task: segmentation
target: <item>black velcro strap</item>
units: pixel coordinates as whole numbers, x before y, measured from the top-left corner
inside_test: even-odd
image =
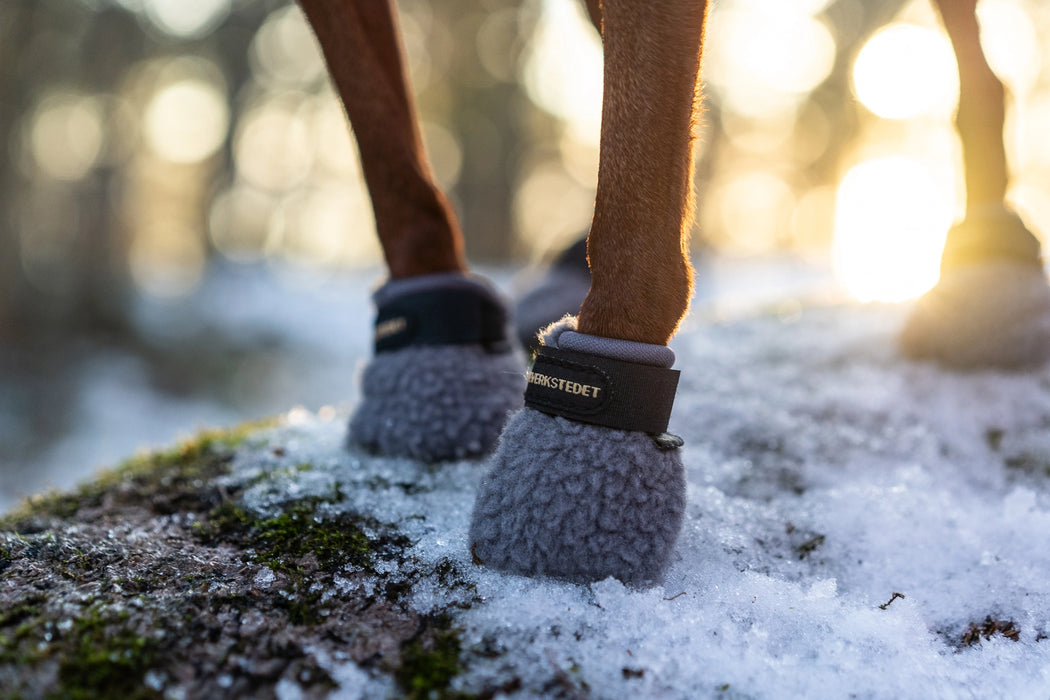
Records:
[[[666,431],[674,400],[680,371],[543,346],[536,356],[527,377],[525,404],[536,410],[582,422],[617,429],[641,431],[655,435]]]
[[[375,325],[374,346],[376,354],[411,346],[436,345],[481,345],[490,353],[508,352],[511,347],[506,334],[507,316],[502,306],[486,295],[469,289],[451,288],[406,294],[382,305],[378,310]]]

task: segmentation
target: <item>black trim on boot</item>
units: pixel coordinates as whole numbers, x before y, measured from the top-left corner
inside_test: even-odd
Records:
[[[376,354],[413,346],[463,345],[481,345],[490,355],[511,352],[511,344],[507,335],[508,314],[501,305],[486,295],[469,289],[450,288],[414,292],[401,295],[379,306],[375,322],[374,349]]]
[[[659,434],[665,433],[673,405],[680,372],[676,370],[550,347],[541,347],[527,375],[525,405],[541,412],[580,422],[617,429]]]

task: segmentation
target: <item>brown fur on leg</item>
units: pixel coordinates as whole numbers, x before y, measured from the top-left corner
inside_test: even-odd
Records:
[[[587,245],[593,283],[579,315],[579,330],[587,334],[666,345],[686,312],[692,291],[692,270],[686,251],[692,206],[693,142],[699,111],[699,78],[707,3],[693,0],[661,0],[639,3],[628,0],[604,0],[601,5],[605,69],[599,175],[594,218]]]

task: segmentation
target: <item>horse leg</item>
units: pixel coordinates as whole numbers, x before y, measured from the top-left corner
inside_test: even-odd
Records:
[[[591,580],[612,576],[638,585],[660,579],[669,565],[685,505],[685,480],[676,437],[663,433],[677,381],[669,341],[687,310],[693,276],[685,250],[691,212],[694,132],[699,106],[698,85],[706,3],[693,0],[603,0],[600,11],[606,61],[598,189],[588,248],[593,281],[578,317],[551,326],[530,374],[525,407],[508,424],[477,495],[470,534],[473,553],[479,562],[511,572]]]
[[[1036,237],[1004,202],[1009,179],[1003,137],[1005,89],[988,65],[980,44],[975,0],[934,0],[954,48],[960,80],[960,94],[955,126],[962,145],[967,200],[965,218],[949,231],[942,255],[940,282],[917,303],[901,335],[901,348],[908,357],[933,359],[947,366],[960,368],[990,366],[1016,368],[1038,365],[1050,358],[1050,292],[1043,273],[1040,245]]]
[[[353,126],[390,279],[373,296],[378,309],[374,357],[363,373],[362,400],[349,426],[349,442],[373,451],[431,461],[484,454],[491,449],[510,411],[521,405],[521,365],[506,337],[507,316],[503,302],[487,282],[468,273],[459,225],[443,192],[437,187],[426,158],[399,45],[396,15],[392,0],[301,0],[301,5],[319,41],[332,78]]]

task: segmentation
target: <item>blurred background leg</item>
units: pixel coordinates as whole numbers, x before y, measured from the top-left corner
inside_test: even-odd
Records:
[[[917,302],[901,333],[901,348],[906,355],[918,359],[931,359],[949,367],[964,369],[990,367],[1023,369],[1040,365],[1050,359],[1050,292],[1045,277],[1039,241],[1005,202],[1009,177],[1003,134],[1005,119],[1005,89],[988,64],[981,45],[975,0],[935,0],[954,50],[959,73],[960,93],[955,125],[962,144],[966,193],[965,218],[948,231],[941,259],[941,276],[936,286]]]

